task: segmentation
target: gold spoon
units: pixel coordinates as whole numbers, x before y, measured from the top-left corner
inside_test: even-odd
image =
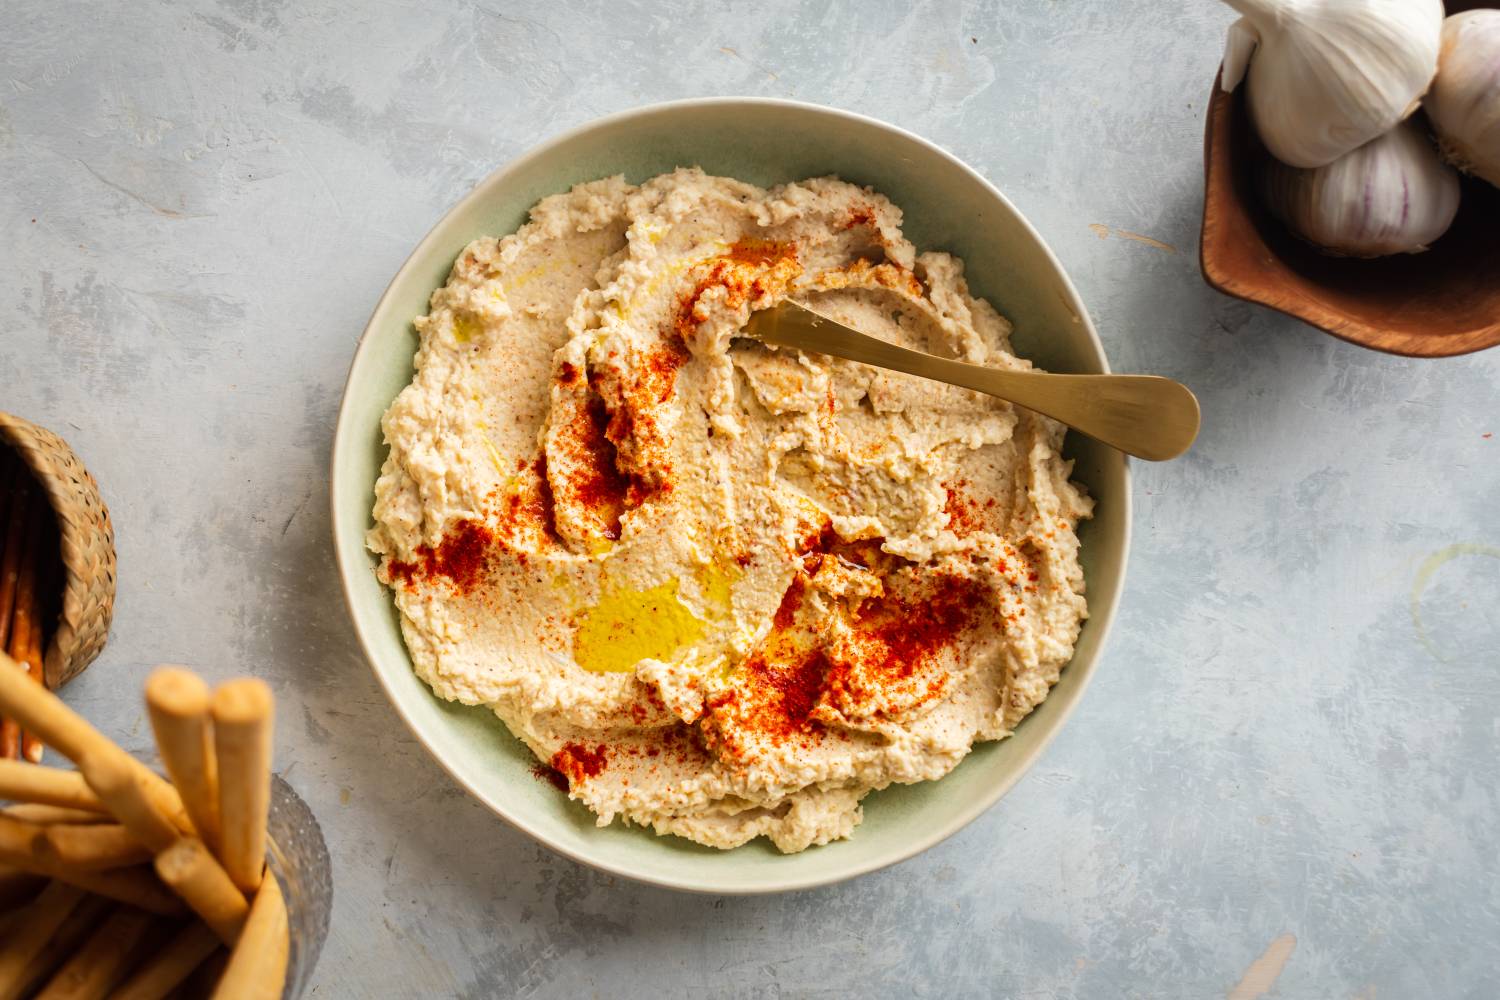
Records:
[[[1130,455],[1153,461],[1167,460],[1183,454],[1195,440],[1201,422],[1198,402],[1188,387],[1165,377],[1140,375],[1068,374],[1002,370],[955,361],[896,346],[859,332],[788,300],[752,315],[745,332],[766,343],[829,355],[983,392],[1043,414]]]

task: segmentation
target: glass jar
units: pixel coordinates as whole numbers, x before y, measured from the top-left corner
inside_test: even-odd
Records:
[[[284,1000],[297,1000],[307,989],[328,931],[332,902],[331,862],[321,830],[309,807],[279,775],[273,775],[268,824],[268,868],[277,878],[283,891],[287,908],[290,942]]]

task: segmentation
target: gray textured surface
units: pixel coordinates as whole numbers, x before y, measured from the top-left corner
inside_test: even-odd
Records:
[[[161,5],[8,0],[0,9],[0,405],[64,433],[98,476],[119,530],[121,585],[113,644],[68,699],[132,747],[149,741],[136,692],[150,664],[167,659],[268,677],[281,697],[279,764],[322,819],[335,860],[336,912],[313,995],[758,996],[844,995],[1227,996],[1271,942],[1296,943],[1269,997],[1491,997],[1497,988],[1500,701],[1500,354],[1424,363],[1372,355],[1208,290],[1196,270],[1202,106],[1229,13],[1206,0],[1065,0],[983,5],[597,4],[573,6],[183,0]],[[1186,461],[1137,468],[1136,546],[1120,626],[1084,705],[1030,775],[981,821],[918,860],[831,890],[758,900],[687,897],[621,883],[550,855],[467,799],[405,732],[366,668],[345,618],[330,554],[325,472],[333,416],[353,343],[384,284],[428,226],[481,176],[547,133],[641,102],[723,92],[783,96],[853,108],[910,128],[953,150],[997,183],[1051,240],[1090,306],[1117,369],[1157,371],[1187,380],[1204,401],[1205,434]],[[1119,229],[1171,244],[1175,253],[1120,236]]]

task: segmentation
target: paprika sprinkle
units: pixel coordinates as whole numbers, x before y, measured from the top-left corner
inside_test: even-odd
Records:
[[[608,752],[605,744],[600,744],[591,750],[585,744],[570,741],[554,754],[551,760],[551,767],[568,778],[571,783],[577,783],[591,777],[595,777],[604,771],[608,763]]]
[[[460,593],[471,591],[481,579],[489,552],[495,541],[494,534],[489,528],[474,520],[464,520],[434,548],[427,545],[419,546],[412,561],[389,560],[388,567],[391,577],[409,586],[418,578],[446,577]]]

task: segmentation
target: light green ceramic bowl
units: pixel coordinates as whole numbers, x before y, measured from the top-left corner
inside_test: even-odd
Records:
[[[980,745],[956,770],[939,782],[893,787],[865,799],[865,818],[850,840],[784,857],[761,840],[727,853],[618,824],[599,830],[588,811],[530,773],[535,760],[490,711],[442,702],[412,672],[391,596],[375,579],[376,561],[364,548],[378,472],[385,454],[379,423],[383,411],[410,379],[417,341],[412,324],[462,248],[475,237],[513,233],[537,200],[581,182],[621,172],[636,183],[684,164],[763,185],[828,174],[877,188],[905,210],[905,232],[918,248],[950,250],[966,261],[970,286],[1014,321],[1016,349],[1050,371],[1089,373],[1108,372],[1102,347],[1077,293],[1041,237],[996,189],[955,157],[903,130],[857,115],[799,102],[729,98],[661,104],[613,115],[549,140],[486,178],[424,237],[382,297],[356,350],[339,414],[332,459],[332,509],[336,554],[351,615],[367,656],[393,704],[417,737],[458,782],[505,819],[569,858],[619,875],[668,887],[715,893],[775,892],[832,883],[906,859],[954,833],[998,800],[1033,762],[1073,709],[1096,666],[1121,593],[1130,525],[1129,474],[1124,456],[1076,434],[1068,436],[1076,474],[1098,500],[1096,516],[1081,530],[1090,612],[1073,659],[1047,701],[1007,741]]]

